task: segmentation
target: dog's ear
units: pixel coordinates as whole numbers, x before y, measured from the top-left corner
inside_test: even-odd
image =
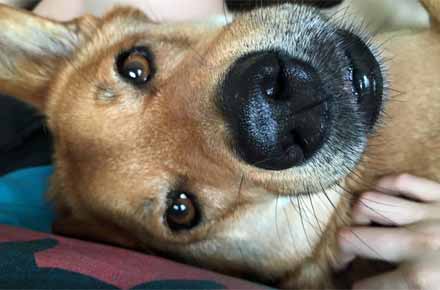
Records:
[[[434,28],[439,29],[440,29],[440,0],[421,0],[422,4],[424,5],[432,19],[432,24]]]
[[[44,110],[46,100],[45,99],[50,81],[55,75],[59,66],[73,54],[77,46],[95,30],[98,20],[90,16],[86,16],[71,22],[63,23],[36,16],[31,13],[0,4],[0,93],[17,97],[32,104],[40,110]]]

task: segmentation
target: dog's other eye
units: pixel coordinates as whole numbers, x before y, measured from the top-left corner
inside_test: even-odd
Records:
[[[174,231],[189,230],[193,228],[198,224],[200,220],[200,216],[199,211],[194,198],[191,194],[183,192],[173,192],[169,194],[169,205],[166,211],[165,216],[167,224],[170,229]]]
[[[141,86],[147,83],[151,78],[153,73],[152,64],[152,59],[151,54],[146,47],[136,47],[128,51],[122,53],[118,56],[116,64],[118,73],[126,80],[136,86]]]

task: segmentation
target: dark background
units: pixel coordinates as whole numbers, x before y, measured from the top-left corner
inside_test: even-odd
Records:
[[[344,0],[226,0],[226,4],[231,11],[245,11],[250,10],[257,7],[264,7],[282,3],[301,3],[315,6],[321,8],[329,8],[341,4]]]

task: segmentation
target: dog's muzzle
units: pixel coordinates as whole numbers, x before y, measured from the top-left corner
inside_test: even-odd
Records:
[[[322,83],[315,69],[306,63],[276,52],[261,52],[243,57],[233,65],[224,83],[223,94],[223,105],[225,114],[234,134],[235,146],[244,161],[259,168],[271,170],[281,170],[290,168],[303,162],[315,153],[320,147],[325,139],[326,125],[326,118],[328,111],[327,101],[322,92]]]
[[[365,134],[372,129],[377,120],[382,103],[383,91],[383,80],[379,64],[370,50],[360,38],[348,33],[341,33],[340,39],[343,55],[347,56],[344,62],[350,63],[341,72],[346,80],[338,80],[341,84],[345,82],[345,91],[346,99],[335,101],[336,92],[330,94],[316,68],[305,62],[277,51],[262,51],[240,57],[230,68],[225,78],[221,92],[221,105],[225,120],[230,129],[233,150],[248,164],[258,168],[269,170],[285,170],[302,164],[319,151],[329,137],[329,133],[333,122],[350,122],[350,120],[332,120],[333,114],[342,101],[358,114],[361,124],[365,124]],[[338,124],[339,128],[344,125]]]

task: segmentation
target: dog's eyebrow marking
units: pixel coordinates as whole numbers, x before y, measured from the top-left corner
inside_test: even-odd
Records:
[[[96,100],[105,101],[109,101],[114,100],[117,96],[113,89],[111,89],[108,85],[102,84],[98,84],[96,87],[95,98]]]
[[[151,211],[153,206],[155,205],[155,199],[150,197],[149,198],[145,198],[143,202],[143,210],[147,211]]]

